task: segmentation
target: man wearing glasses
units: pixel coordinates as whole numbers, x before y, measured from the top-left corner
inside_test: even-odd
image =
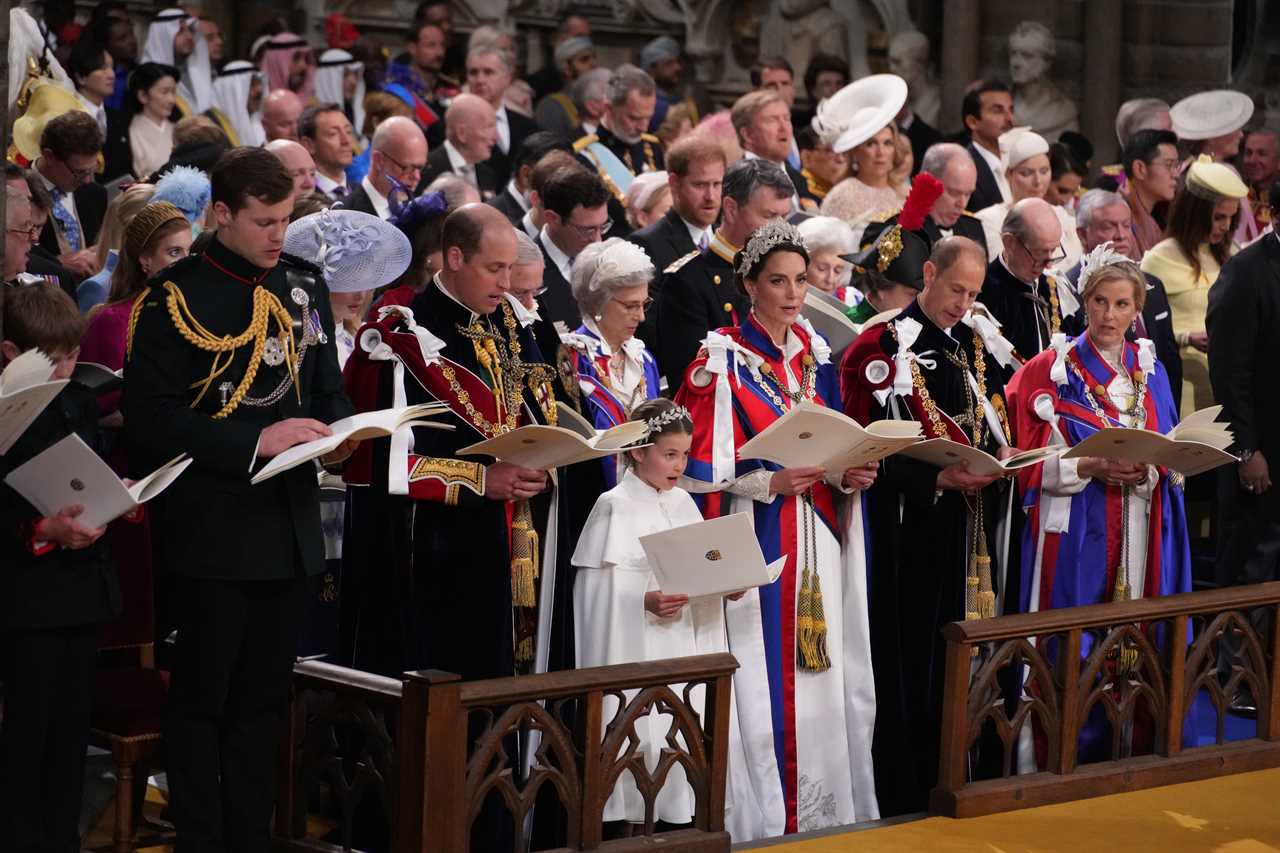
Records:
[[[13,183],[6,182],[5,239],[3,282],[7,283],[16,279],[19,274],[25,271],[32,240],[29,235],[32,229],[30,199],[29,195],[16,187]]]
[[[1163,239],[1164,217],[1177,189],[1179,161],[1176,135],[1171,130],[1149,129],[1134,133],[1122,151],[1122,164],[1126,177],[1124,192],[1132,214],[1135,253],[1138,258]]]
[[[93,181],[104,142],[103,134],[96,120],[86,112],[76,110],[55,117],[47,123],[40,136],[41,153],[33,165],[53,200],[50,217],[40,236],[39,243],[49,255],[55,257],[80,280],[97,273],[95,246],[107,205],[107,189]]]
[[[611,226],[608,209],[609,192],[604,183],[594,172],[575,163],[554,171],[539,194],[544,213],[544,225],[536,239],[546,259],[543,283],[545,291],[542,301],[547,317],[559,327],[563,322],[563,331],[571,331],[581,325],[581,317],[569,283],[573,260],[589,244],[601,241]]]
[[[1061,244],[1062,227],[1053,207],[1041,199],[1029,197],[1012,206],[1003,224],[1001,234],[1003,248],[996,260],[990,263],[979,301],[1000,324],[1003,336],[1012,343],[1019,360],[1026,361],[1048,347],[1053,334],[1059,332],[1071,334],[1080,330],[1071,325],[1080,305],[1069,285],[1046,275],[1045,270],[1060,262],[1066,256]]]
[[[419,182],[427,162],[428,144],[422,130],[416,122],[406,117],[396,116],[383,121],[375,130],[371,144],[370,171],[341,205],[346,208],[375,215],[387,221],[391,216],[390,198],[397,185],[407,194],[412,192]]]

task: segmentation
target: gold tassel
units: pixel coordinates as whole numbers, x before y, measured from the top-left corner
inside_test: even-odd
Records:
[[[831,664],[827,649],[827,632],[820,580],[815,570],[812,574],[811,595],[812,632],[811,646],[813,651],[811,659],[806,661],[804,668],[808,671],[820,672],[828,670]]]
[[[813,600],[812,589],[812,576],[807,566],[803,571],[798,597],[796,630],[801,669],[809,670],[817,656],[814,640]]]
[[[1122,602],[1129,601],[1131,596],[1127,579],[1127,574],[1126,567],[1122,565],[1116,569],[1116,576],[1113,593],[1113,602]]]
[[[993,587],[991,573],[991,563],[984,534],[978,541],[974,559],[978,586],[977,602],[979,618],[993,618],[996,614],[996,599]]]
[[[521,500],[514,504],[511,531],[512,540],[511,545],[512,598],[513,606],[520,607],[537,607],[536,597],[535,581],[539,574],[538,556],[539,538],[534,526],[528,500]]]
[[[519,642],[516,649],[516,660],[517,668],[522,670],[528,666],[534,660],[534,641],[532,637],[526,637]]]

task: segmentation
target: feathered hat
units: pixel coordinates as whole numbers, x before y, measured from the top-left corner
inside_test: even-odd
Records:
[[[883,232],[873,245],[857,253],[842,255],[843,259],[851,263],[857,273],[864,274],[874,269],[890,281],[919,290],[923,290],[923,266],[930,253],[929,243],[918,234],[934,204],[944,191],[943,183],[932,175],[921,171],[913,181],[912,188],[894,225]]]
[[[173,167],[156,183],[152,201],[163,201],[168,202],[180,210],[190,223],[194,223],[202,216],[210,201],[211,195],[211,185],[209,177],[202,171],[191,166],[179,165]]]

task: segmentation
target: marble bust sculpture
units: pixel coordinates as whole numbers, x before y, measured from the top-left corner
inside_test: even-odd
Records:
[[[1078,110],[1075,104],[1058,90],[1048,76],[1056,50],[1053,34],[1046,26],[1037,22],[1023,21],[1010,34],[1008,44],[1010,78],[1013,84],[1014,111],[1016,123],[1029,126],[1052,143],[1064,130],[1078,130]]]

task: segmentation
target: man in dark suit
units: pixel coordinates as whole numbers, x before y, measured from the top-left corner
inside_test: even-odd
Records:
[[[609,227],[607,202],[610,195],[603,182],[592,172],[575,163],[554,171],[539,194],[546,222],[536,239],[545,256],[544,294],[539,298],[547,316],[552,322],[561,323],[569,330],[575,330],[581,322],[580,312],[570,286],[572,261],[588,244],[601,241]]]
[[[966,93],[962,103],[962,119],[970,136],[967,148],[977,169],[977,185],[970,202],[970,210],[976,212],[996,203],[1011,200],[1002,175],[1003,166],[1000,161],[999,137],[1014,127],[1013,100],[1008,86],[1001,81],[988,79],[974,84]]]
[[[710,244],[712,229],[720,212],[722,186],[726,164],[723,147],[714,141],[699,135],[690,135],[678,140],[667,154],[668,181],[672,196],[672,206],[663,217],[652,224],[631,234],[627,239],[644,249],[659,273],[673,263],[695,251],[705,251]],[[643,339],[653,339],[656,334],[656,312],[649,312],[636,333]],[[657,276],[650,286],[650,297],[657,303],[663,278]]]
[[[568,142],[556,134],[546,131],[539,131],[527,136],[516,153],[513,175],[502,190],[487,202],[501,211],[515,227],[521,228],[523,219],[531,207],[528,195],[532,188],[532,176],[534,168],[544,156],[552,151],[573,152]]]
[[[95,244],[103,221],[107,204],[107,192],[103,186],[94,182],[98,159],[103,147],[103,134],[94,118],[84,112],[72,111],[53,118],[46,125],[40,137],[41,153],[33,165],[52,200],[51,215],[38,241],[48,254],[59,259],[59,263],[74,273],[78,281],[97,272]]]
[[[751,304],[736,283],[732,259],[753,231],[770,219],[786,216],[791,210],[792,187],[785,173],[775,165],[758,159],[737,161],[728,167],[724,177],[721,221],[706,252],[690,252],[663,269],[656,308],[657,319],[650,339],[644,340],[655,357],[673,395],[683,381],[687,366],[695,357],[708,331],[738,324],[746,319]]]
[[[1100,189],[1087,191],[1079,202],[1077,213],[1077,231],[1086,253],[1103,243],[1109,242],[1114,250],[1138,261],[1132,230],[1131,212],[1123,195]],[[1182,366],[1167,295],[1162,280],[1148,273],[1144,273],[1147,283],[1144,306],[1129,335],[1133,338],[1148,338],[1154,342],[1157,357],[1164,367],[1169,379],[1175,406],[1181,408]],[[1067,277],[1077,290],[1082,261],[1067,273]]]
[[[287,703],[307,578],[325,567],[315,466],[304,464],[256,486],[250,483],[251,470],[290,447],[330,434],[327,424],[352,413],[338,368],[328,290],[319,267],[280,253],[292,202],[292,180],[277,158],[262,149],[238,148],[228,153],[212,171],[212,206],[219,228],[205,251],[168,267],[164,277],[183,298],[174,317],[166,306],[173,297],[157,286],[141,306],[126,367],[122,409],[131,464],[135,477],[184,452],[196,460],[161,498],[149,504],[159,563],[173,572],[173,607],[178,633],[166,728],[171,809],[181,847],[194,850],[269,850],[277,740]],[[351,450],[346,446],[320,461],[338,465]],[[227,350],[223,342],[244,333],[246,344]],[[254,308],[265,301],[275,313],[261,316]],[[216,359],[226,369],[211,374]]]
[[[809,188],[808,182],[800,170],[793,167],[787,161],[793,145],[791,114],[785,100],[777,91],[765,89],[746,93],[735,102],[732,109],[732,122],[746,159],[761,159],[780,167],[789,178],[793,186],[792,211],[816,212],[820,202]]]
[[[984,230],[980,221],[965,210],[975,189],[976,169],[965,148],[955,143],[940,143],[929,148],[920,164],[921,171],[933,175],[943,183],[944,192],[934,204],[919,233],[931,249],[933,244],[944,237],[954,235],[965,236],[986,249]],[[864,248],[874,243],[881,233],[897,222],[897,213],[883,221],[869,223],[863,233],[862,244]]]
[[[1219,537],[1218,578],[1224,586],[1274,581],[1280,573],[1280,498],[1273,483],[1270,465],[1280,460],[1280,397],[1275,392],[1275,375],[1280,366],[1280,338],[1275,332],[1280,326],[1280,239],[1272,233],[1266,234],[1228,260],[1209,293],[1207,320],[1210,378],[1215,399],[1224,406],[1218,420],[1230,423],[1235,439],[1234,449],[1242,462],[1219,468],[1218,492],[1223,529]],[[1258,698],[1242,688],[1232,705],[1251,705],[1256,716]],[[1273,210],[1280,206],[1280,185],[1273,185],[1268,196]],[[1228,669],[1232,662],[1228,653],[1219,656]]]
[[[394,188],[393,180],[404,187],[412,188],[418,185],[422,175],[427,168],[428,144],[418,123],[408,117],[397,116],[386,119],[378,126],[371,141],[370,170],[361,183],[354,188],[342,206],[346,208],[376,215],[385,220],[391,217],[389,200]]]
[[[454,99],[446,113],[446,137],[444,143],[430,152],[416,192],[421,193],[435,178],[444,173],[452,173],[465,180],[477,189],[484,201],[491,198],[501,190],[504,182],[499,180],[491,164],[491,153],[495,148],[496,134],[495,113],[487,101],[475,95],[463,94]]]
[[[66,67],[76,87],[76,93],[82,104],[95,119],[104,133],[103,170],[97,177],[100,182],[108,182],[131,173],[131,156],[128,132],[129,117],[121,110],[108,107],[105,102],[113,96],[117,72],[113,60],[103,44],[87,32],[74,44]]]
[[[504,100],[506,91],[514,79],[515,69],[511,64],[512,58],[505,52],[495,47],[477,47],[467,55],[467,83],[471,93],[485,99],[494,110],[497,138],[487,163],[499,188],[510,179],[513,168],[513,156],[525,138],[540,129],[534,119],[506,107]]]
[[[1069,333],[1080,331],[1070,323],[1078,312],[1074,292],[1067,293],[1045,274],[1046,269],[1063,258],[1061,224],[1051,206],[1041,199],[1032,198],[1016,203],[1006,218],[1002,230],[1003,251],[989,266],[979,300],[1001,325],[1001,333],[1014,347],[1017,356],[1025,362],[1048,347],[1053,333],[1060,331]]]
[[[26,271],[31,274],[38,275],[56,284],[74,300],[76,296],[75,282],[79,279],[74,273],[61,265],[56,255],[52,255],[42,246],[37,243],[31,247],[27,260]],[[38,175],[29,170],[23,170],[30,195],[30,208],[33,233],[43,232],[50,215],[52,200]]]

